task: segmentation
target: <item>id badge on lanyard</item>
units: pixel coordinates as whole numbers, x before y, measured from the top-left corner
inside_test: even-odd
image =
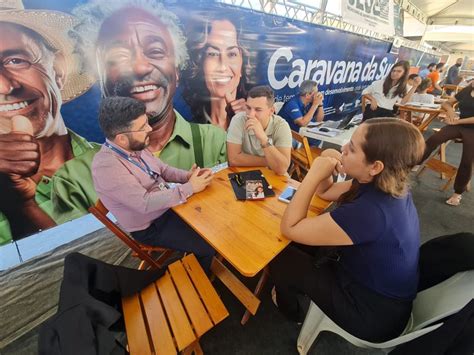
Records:
[[[167,190],[169,187],[164,183],[162,182],[158,184],[158,188],[162,191]]]
[[[133,160],[125,153],[113,146],[106,142],[105,145],[106,146],[110,149],[115,152],[120,156],[125,159],[139,168],[147,174],[153,179],[157,182],[160,175],[152,170],[145,161],[141,158],[140,157],[140,162],[144,164],[142,165],[137,162]],[[159,184],[158,182],[158,187],[162,192],[170,188],[166,182],[161,182]]]

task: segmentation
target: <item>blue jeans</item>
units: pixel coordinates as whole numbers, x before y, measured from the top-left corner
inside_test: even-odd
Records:
[[[170,209],[161,216],[152,222],[152,223],[146,230],[131,232],[132,237],[139,242],[151,246],[158,246],[180,251],[194,254],[205,271],[209,272],[212,260],[215,254],[215,250],[187,224],[177,215]]]

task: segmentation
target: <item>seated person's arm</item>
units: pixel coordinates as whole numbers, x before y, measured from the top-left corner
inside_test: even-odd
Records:
[[[242,145],[233,143],[227,142],[227,147],[228,161],[230,166],[267,166],[277,174],[281,175],[285,174],[290,164],[291,148],[286,148],[271,146],[263,149],[265,156],[263,157],[244,153],[242,150]]]
[[[268,142],[268,138],[260,122],[255,118],[249,118],[245,120],[233,118],[229,127],[227,141],[227,150],[229,166],[267,166],[277,174],[281,175],[285,174],[290,164],[291,146],[291,132],[287,123],[284,126],[285,132],[281,135],[286,138],[274,143],[279,147],[271,146],[267,146]],[[264,157],[257,156],[245,153],[242,149],[243,133],[251,130],[262,146],[264,153]]]
[[[410,101],[411,101],[413,95],[416,91],[421,82],[421,79],[418,75],[413,81],[413,85],[411,88],[403,98],[402,97],[401,104],[403,105]]]
[[[243,152],[242,147],[243,140],[245,127],[245,123],[246,117],[238,114],[232,118],[227,133],[227,158],[229,166],[265,166],[266,164],[265,158],[248,154]]]
[[[352,184],[352,180],[334,183],[333,175],[320,182],[316,188],[316,193],[319,197],[328,201],[337,201],[341,195],[348,191]],[[341,153],[334,149],[327,149],[322,152],[321,157],[330,157],[335,159],[339,162],[336,166],[335,173],[343,173],[343,168],[341,164]]]
[[[321,104],[318,105],[318,107],[316,115],[316,121],[319,122],[323,121],[324,117],[324,110],[322,105],[323,105],[322,101],[321,100]]]
[[[284,175],[287,171],[289,167],[291,159],[291,148],[283,147],[269,146],[263,149],[265,156],[266,166],[267,166],[278,175]]]
[[[276,174],[283,175],[287,172],[291,161],[291,155],[292,139],[291,130],[287,122],[281,121],[275,128],[273,134],[273,145],[268,147],[269,140],[262,128],[255,129],[255,133],[262,146],[266,161],[268,167],[276,173]],[[278,123],[278,120],[274,121]]]
[[[470,117],[464,118],[461,120],[457,120],[457,124],[463,124],[463,125],[465,124],[474,125],[474,116]]]
[[[289,239],[307,245],[347,245],[360,244],[373,241],[379,238],[386,227],[386,216],[377,204],[355,200],[341,204],[334,210],[316,217],[307,217],[308,208],[315,190],[319,184],[330,176],[338,163],[337,159],[326,157],[319,157],[315,161],[284,213],[281,224],[281,232]]]
[[[377,101],[372,95],[371,87],[370,86],[364,90],[362,94],[362,98],[365,98],[365,105],[370,104],[370,108],[375,111],[377,109],[378,105]]]
[[[193,193],[193,188],[190,182],[178,186],[172,189],[163,190],[157,189],[147,190],[141,185],[137,179],[126,167],[119,163],[121,168],[117,171],[117,165],[111,162],[100,166],[100,172],[95,172],[94,184],[99,196],[106,195],[112,197],[114,200],[131,209],[143,213],[147,213],[166,208],[170,208],[186,201]],[[126,190],[122,186],[127,186]]]
[[[341,227],[334,221],[328,212],[316,217],[307,217],[308,209],[316,189],[320,183],[327,180],[332,174],[338,162],[337,159],[326,157],[319,157],[313,163],[312,167],[299,187],[295,195],[286,209],[281,222],[281,231],[284,236],[291,240],[302,244],[311,245],[352,245],[353,243],[351,239]]]
[[[181,169],[176,168],[166,164],[160,160],[158,158],[158,165],[159,165],[162,177],[168,182],[182,183],[186,183],[189,179],[189,171]]]
[[[317,113],[316,117],[316,121],[319,122],[323,120],[324,116],[324,112],[322,106],[320,108],[319,105],[322,105],[323,98],[322,94],[318,92],[318,93],[314,95],[312,103],[310,108],[306,114],[302,116],[302,111],[298,110],[300,117],[294,118],[294,122],[299,126],[303,127],[308,125],[308,124],[312,119],[315,115]]]
[[[376,103],[376,100],[372,95],[367,93],[368,94],[363,94],[363,98],[364,96],[366,100],[366,105],[367,103],[368,100],[370,104],[371,103],[375,101]]]
[[[261,157],[244,153],[242,150],[242,145],[234,143],[227,142],[227,148],[228,162],[230,166],[266,166],[266,161],[264,157]]]
[[[456,98],[455,97],[451,97],[446,101],[442,103],[441,108],[445,110],[448,118],[453,119],[457,116],[454,110],[453,106],[458,102]]]

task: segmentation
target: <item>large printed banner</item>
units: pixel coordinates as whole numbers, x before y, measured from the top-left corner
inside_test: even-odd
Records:
[[[344,21],[358,26],[389,35],[394,35],[395,31],[394,22],[394,5],[393,0],[343,0],[341,8]]]
[[[286,101],[296,94],[303,79],[315,80],[323,93],[326,119],[335,119],[359,107],[361,91],[373,81],[385,78],[397,58],[389,53],[390,43],[376,40],[336,30],[220,4],[195,4],[185,1],[166,6],[150,1],[88,1],[46,1],[48,8],[32,8],[39,3],[26,1],[23,9],[18,1],[9,2],[0,11],[0,243],[5,244],[86,214],[88,209],[96,200],[90,169],[93,157],[104,139],[97,122],[98,106],[102,96],[120,95],[133,97],[144,102],[152,124],[162,119],[175,119],[175,115],[164,116],[171,108],[189,121],[226,127],[233,114],[231,104],[244,99],[249,88],[258,84],[269,84],[274,90],[278,101]],[[406,49],[399,52],[401,57],[418,61],[422,53]],[[179,163],[178,168],[189,169],[189,163]]]

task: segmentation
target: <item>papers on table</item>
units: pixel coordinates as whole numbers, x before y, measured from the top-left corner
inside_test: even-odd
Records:
[[[309,122],[307,126],[309,128],[321,126],[324,122],[325,121],[320,121],[322,122]]]
[[[362,122],[363,116],[363,114],[361,113],[359,114],[354,116],[350,122],[351,125],[357,125]]]
[[[416,102],[409,102],[404,105],[405,106],[412,106],[424,108],[437,109],[441,108],[439,104],[432,104]]]
[[[334,137],[343,132],[343,130],[338,129],[334,128],[330,128],[324,127],[324,131],[321,131],[321,128],[320,128],[314,127],[316,128],[308,128],[308,131],[321,135],[330,137]]]
[[[211,168],[211,169],[214,174],[218,172],[227,168],[228,168],[228,162],[224,162],[224,163],[219,164],[212,167]]]

